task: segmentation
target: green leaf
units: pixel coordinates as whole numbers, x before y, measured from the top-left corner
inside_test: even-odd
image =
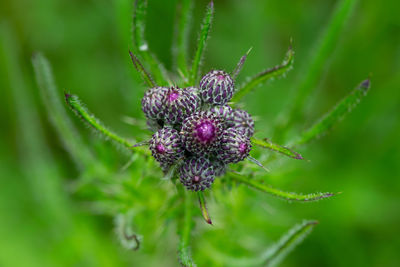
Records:
[[[290,229],[286,235],[282,236],[280,240],[276,244],[269,248],[263,257],[264,258],[263,262],[268,266],[277,266],[294,248],[304,240],[312,230],[318,223],[318,221],[308,221],[304,220],[301,224],[296,225],[291,229]]]
[[[200,37],[199,37],[197,49],[195,53],[194,59],[192,65],[189,82],[190,82],[190,84],[194,85],[198,78],[200,65],[203,57],[204,51],[207,41],[214,13],[214,5],[212,0],[208,5],[207,9],[206,14],[201,27]]]
[[[318,121],[302,134],[294,143],[295,145],[299,145],[307,143],[314,139],[318,138],[324,135],[333,127],[348,115],[356,105],[360,102],[363,97],[365,97],[370,87],[370,80],[368,79],[362,82],[334,107],[331,111],[326,114]]]
[[[127,149],[136,151],[143,154],[149,154],[146,150],[140,147],[134,147],[135,142],[126,140],[125,138],[121,137],[108,129],[91,113],[87,109],[81,102],[77,96],[65,93],[65,99],[68,105],[77,116],[79,117],[89,126],[96,132],[100,134],[107,139],[114,141],[116,143],[121,145]]]
[[[254,188],[271,195],[285,200],[291,201],[304,202],[308,202],[315,201],[331,197],[337,194],[331,193],[319,193],[303,194],[288,192],[283,191],[261,183],[254,180],[248,177],[243,176],[239,174],[233,173],[229,173],[229,177],[236,181],[247,185]]]
[[[286,73],[292,69],[294,60],[294,52],[291,45],[290,45],[285,57],[281,64],[274,67],[268,69],[256,75],[243,84],[235,93],[231,101],[235,103],[239,101],[252,90],[256,87],[266,83],[268,81],[280,77],[284,76]]]
[[[179,241],[178,250],[178,255],[181,266],[189,267],[196,266],[191,256],[191,250],[190,246],[191,232],[193,229],[194,224],[193,221],[192,205],[191,198],[191,192],[189,192],[185,189],[182,189],[181,193],[183,198],[183,206],[184,204],[183,211],[184,213],[180,223],[178,226]]]
[[[304,66],[301,67],[301,78],[296,84],[295,96],[293,99],[292,105],[280,116],[280,120],[278,122],[276,136],[283,136],[288,129],[288,126],[302,116],[303,112],[303,108],[307,99],[312,92],[312,90],[316,88],[322,74],[325,69],[324,66],[328,60],[335,48],[338,40],[350,15],[351,15],[357,0],[340,0],[337,4],[333,13],[327,25],[323,31],[319,39],[314,47],[310,52],[310,57],[305,62]]]
[[[91,164],[94,163],[94,158],[90,150],[86,147],[81,139],[67,114],[62,101],[62,94],[59,93],[54,80],[50,64],[46,58],[40,53],[38,53],[33,56],[32,61],[37,83],[40,89],[40,93],[42,101],[46,108],[51,122],[56,130],[65,148],[69,153],[76,164],[82,168]]]
[[[282,236],[278,242],[270,247],[263,253],[255,257],[244,258],[237,258],[223,254],[219,252],[215,249],[211,252],[215,254],[214,256],[220,258],[224,265],[225,266],[271,266],[276,266],[298,245],[303,241],[318,223],[318,221],[311,221],[305,220],[300,224],[298,224],[291,228],[286,234]]]
[[[142,58],[145,63],[149,65],[151,72],[156,82],[160,85],[164,85],[167,83],[171,83],[165,68],[156,58],[149,50],[149,46],[145,37],[145,26],[147,6],[147,0],[135,0],[133,19],[133,25],[134,53],[139,59]]]
[[[262,140],[252,137],[251,140],[252,144],[254,144],[260,147],[270,149],[270,150],[278,152],[284,155],[294,159],[304,159],[301,154],[298,153],[288,148],[277,144],[266,138]]]
[[[202,213],[203,217],[208,224],[212,225],[212,221],[209,215],[207,210],[206,203],[203,192],[199,190],[198,195],[200,208]]]
[[[240,72],[247,58],[247,57],[251,51],[252,50],[252,46],[246,53],[246,54],[241,57],[237,65],[234,70],[233,69],[232,76],[233,80],[237,80],[236,79]]]
[[[177,65],[178,71],[182,73],[185,78],[187,78],[189,70],[188,69],[188,59],[189,29],[190,29],[193,5],[193,0],[180,0],[178,7],[176,22],[175,27],[175,34],[173,51],[176,65]]]
[[[129,52],[132,62],[134,66],[141,76],[144,82],[150,87],[156,87],[156,85],[153,79],[149,73],[144,67],[138,58],[130,51]]]

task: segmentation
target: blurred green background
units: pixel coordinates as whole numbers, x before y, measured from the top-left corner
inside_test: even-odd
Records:
[[[151,211],[138,215],[137,230],[143,237],[142,249],[136,252],[122,249],[113,232],[112,217],[91,212],[87,203],[70,192],[69,184],[80,175],[49,121],[34,78],[31,57],[34,52],[42,51],[51,62],[61,98],[63,89],[76,93],[104,123],[125,136],[144,136],[139,128],[123,123],[123,115],[142,119],[139,102],[145,88],[132,67],[128,52],[131,46],[131,0],[1,0],[0,5],[0,78],[1,97],[0,112],[0,266],[177,266],[174,222],[165,223],[157,219],[157,209],[164,207],[163,198],[169,186],[154,180],[142,188],[143,208],[147,210],[146,201],[153,200]],[[372,87],[368,95],[352,113],[327,136],[299,150],[310,162],[282,159],[269,166],[272,171],[263,178],[266,182],[289,191],[302,192],[331,191],[344,193],[332,199],[308,204],[287,203],[242,186],[228,192],[214,191],[208,205],[215,224],[211,228],[198,218],[192,246],[195,261],[201,266],[222,265],[224,255],[249,256],[258,254],[296,223],[304,219],[315,219],[321,222],[306,240],[283,262],[281,266],[400,266],[400,123],[400,6],[398,1],[381,1],[365,0],[358,2],[333,52],[325,63],[321,78],[306,106],[306,116],[296,131],[308,126],[331,107],[362,80],[371,75]],[[277,115],[286,108],[297,82],[301,77],[317,40],[328,21],[337,1],[329,0],[286,1],[278,0],[215,0],[216,14],[204,63],[203,72],[215,67],[231,70],[244,52],[254,47],[238,80],[281,62],[292,36],[296,54],[294,68],[286,77],[268,84],[245,98],[246,109],[257,118],[257,136],[271,136]],[[149,0],[147,35],[150,47],[168,69],[172,69],[171,47],[176,0]],[[92,135],[77,119],[73,119],[86,143],[95,151],[97,160],[116,173],[129,158]],[[191,52],[207,2],[198,0],[195,4],[191,38]],[[128,173],[136,180],[140,164],[134,164]]]

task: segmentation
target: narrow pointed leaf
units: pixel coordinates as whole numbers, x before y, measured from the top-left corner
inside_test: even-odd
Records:
[[[76,95],[65,94],[65,99],[68,105],[77,116],[79,117],[89,126],[96,132],[101,134],[105,138],[113,141],[118,144],[119,144],[128,149],[137,151],[141,153],[145,153],[144,149],[140,147],[134,147],[135,142],[131,142],[124,138],[116,134],[108,129],[91,113],[87,109],[81,102]]]
[[[134,43],[133,41],[134,48],[134,52],[137,57],[144,60],[144,62],[148,65],[151,72],[157,84],[164,85],[167,83],[170,83],[168,75],[164,67],[149,50],[149,46],[145,37],[145,28],[147,5],[147,0],[135,0],[134,8],[133,21],[133,35]]]
[[[370,82],[368,79],[362,82],[334,107],[331,111],[326,114],[318,121],[302,134],[294,143],[295,145],[299,145],[307,143],[314,139],[318,138],[324,135],[333,127],[342,120],[343,120],[361,100],[364,96],[365,97],[370,87]]]
[[[206,204],[203,192],[199,191],[198,194],[200,208],[202,213],[203,217],[208,224],[212,225],[212,221],[207,210]]]
[[[184,77],[188,77],[188,57],[189,29],[190,29],[193,5],[193,0],[180,0],[178,7],[180,9],[176,12],[178,13],[176,20],[175,31],[175,36],[173,52],[175,57],[176,64],[178,69],[183,75]]]
[[[262,140],[252,137],[251,140],[252,144],[256,145],[260,147],[269,149],[273,151],[278,152],[284,155],[294,159],[304,159],[301,154],[298,153],[288,148],[277,144],[266,138]]]
[[[183,211],[184,213],[182,219],[181,217],[181,222],[178,227],[179,240],[178,249],[178,255],[181,266],[189,267],[196,266],[191,256],[191,248],[190,246],[191,232],[193,229],[193,217],[192,208],[191,195],[188,191],[184,189],[182,193],[183,197]]]
[[[256,164],[256,165],[260,167],[266,171],[269,172],[269,169],[264,166],[263,165],[263,164],[256,159],[250,156],[248,156],[247,159],[252,162]]]
[[[293,227],[274,244],[270,247],[262,254],[254,257],[245,257],[237,258],[233,257],[213,251],[217,257],[218,257],[224,262],[224,266],[240,267],[249,266],[270,266],[268,267],[276,266],[298,245],[308,236],[313,229],[318,223],[318,221],[311,221],[305,220],[300,224],[298,224]]]
[[[149,73],[144,67],[138,58],[130,51],[129,52],[130,56],[133,64],[135,68],[139,73],[141,76],[143,81],[150,87],[156,87],[156,85],[153,79]]]
[[[287,234],[281,237],[281,239],[266,252],[264,257],[265,257],[264,263],[269,267],[276,266],[299,244],[309,235],[312,230],[318,223],[318,221],[304,221],[300,224],[296,225],[291,229],[289,230]]]
[[[199,70],[200,66],[203,56],[208,37],[212,22],[212,20],[214,12],[214,4],[212,0],[208,5],[207,9],[206,14],[201,27],[200,37],[199,38],[197,48],[192,65],[189,82],[191,83],[189,84],[194,84],[197,80],[199,74]]]
[[[325,70],[324,66],[332,54],[341,35],[348,19],[351,15],[354,7],[359,0],[342,0],[337,3],[334,11],[324,30],[322,31],[319,39],[311,50],[309,59],[304,61],[306,63],[301,67],[300,80],[296,83],[295,96],[292,101],[293,104],[280,116],[281,120],[277,121],[277,131],[276,136],[284,136],[290,125],[303,115],[303,109],[307,99],[315,88],[317,87],[319,80]]]
[[[243,84],[236,92],[231,101],[235,103],[242,99],[246,95],[258,86],[264,84],[268,81],[282,76],[292,69],[294,60],[294,52],[291,45],[290,46],[282,63],[274,67],[268,69],[256,75]]]
[[[261,183],[250,178],[234,173],[230,173],[229,175],[232,179],[244,184],[276,197],[290,201],[305,202],[310,202],[332,197],[337,194],[331,193],[318,193],[304,194],[288,192],[283,191]]]
[[[240,72],[247,58],[247,57],[251,51],[252,49],[251,47],[246,53],[246,54],[241,57],[237,65],[234,70],[233,69],[232,76],[233,80],[237,80],[236,79]]]
[[[76,165],[83,167],[95,162],[93,156],[88,148],[86,147],[78,134],[66,112],[62,99],[62,94],[59,94],[54,80],[50,64],[46,58],[40,53],[38,53],[33,56],[32,61],[37,83],[40,89],[40,93],[43,103],[46,108],[50,120],[57,132],[65,148],[70,154]]]

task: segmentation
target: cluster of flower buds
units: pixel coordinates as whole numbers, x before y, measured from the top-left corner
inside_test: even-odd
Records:
[[[181,183],[188,189],[195,191],[204,190],[210,187],[216,177],[224,175],[228,164],[237,163],[248,157],[251,149],[250,139],[254,132],[254,121],[247,112],[239,109],[232,109],[228,104],[234,93],[234,82],[228,73],[219,70],[210,72],[203,76],[198,87],[179,88],[175,87],[155,87],[148,90],[142,100],[142,109],[147,119],[148,126],[155,132],[149,142],[149,147],[154,157],[160,164],[165,173],[176,164]]]

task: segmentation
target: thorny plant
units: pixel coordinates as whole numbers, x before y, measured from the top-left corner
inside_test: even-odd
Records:
[[[117,234],[123,246],[137,250],[143,237],[133,232],[133,218],[135,214],[146,209],[160,209],[150,202],[146,206],[134,207],[137,201],[148,197],[140,193],[140,187],[153,186],[143,181],[138,183],[130,177],[142,176],[149,180],[159,178],[161,172],[153,167],[156,159],[161,165],[166,179],[171,181],[170,186],[158,196],[165,205],[159,216],[166,219],[174,218],[178,220],[177,229],[179,237],[178,254],[180,263],[184,266],[195,266],[191,254],[191,235],[194,225],[194,194],[198,199],[201,212],[206,222],[212,224],[206,205],[205,194],[217,175],[221,186],[229,189],[232,185],[243,184],[287,201],[310,202],[332,197],[336,193],[319,193],[303,194],[286,192],[267,185],[255,178],[258,173],[242,162],[246,158],[263,168],[263,164],[248,155],[252,145],[275,152],[296,160],[304,160],[303,156],[292,149],[304,145],[328,132],[334,125],[344,118],[366,94],[370,86],[369,80],[363,81],[332,109],[305,131],[292,140],[285,140],[286,134],[301,112],[306,97],[316,85],[324,61],[332,49],[356,1],[346,0],[339,2],[330,22],[316,47],[316,52],[310,61],[307,71],[296,92],[294,104],[279,117],[274,139],[286,141],[289,147],[280,145],[267,138],[253,138],[253,121],[247,113],[237,108],[241,99],[254,89],[284,75],[293,67],[294,53],[291,44],[282,63],[259,73],[239,85],[235,82],[250,51],[245,54],[231,73],[220,71],[211,71],[199,81],[200,68],[214,13],[214,5],[212,0],[206,10],[193,60],[188,64],[188,31],[193,0],[181,0],[177,19],[174,54],[177,74],[169,73],[150,51],[145,38],[145,20],[147,0],[136,0],[134,5],[133,28],[133,50],[130,54],[134,66],[149,89],[142,101],[142,108],[147,118],[147,123],[151,130],[156,132],[150,140],[135,140],[123,138],[106,127],[84,106],[76,95],[65,93],[66,103],[78,117],[97,133],[119,145],[132,153],[131,159],[118,173],[98,164],[92,151],[85,146],[77,134],[60,101],[48,61],[40,53],[34,56],[33,63],[38,83],[52,122],[75,163],[82,171],[81,177],[73,187],[76,193],[95,202],[96,211],[114,216]],[[276,265],[307,235],[318,222],[311,220],[298,224],[262,255],[251,259],[227,259],[225,263],[233,266]],[[124,174],[134,161],[143,168],[134,171],[128,177]],[[204,126],[197,128],[199,121],[211,123]],[[210,144],[210,136],[218,138]]]

